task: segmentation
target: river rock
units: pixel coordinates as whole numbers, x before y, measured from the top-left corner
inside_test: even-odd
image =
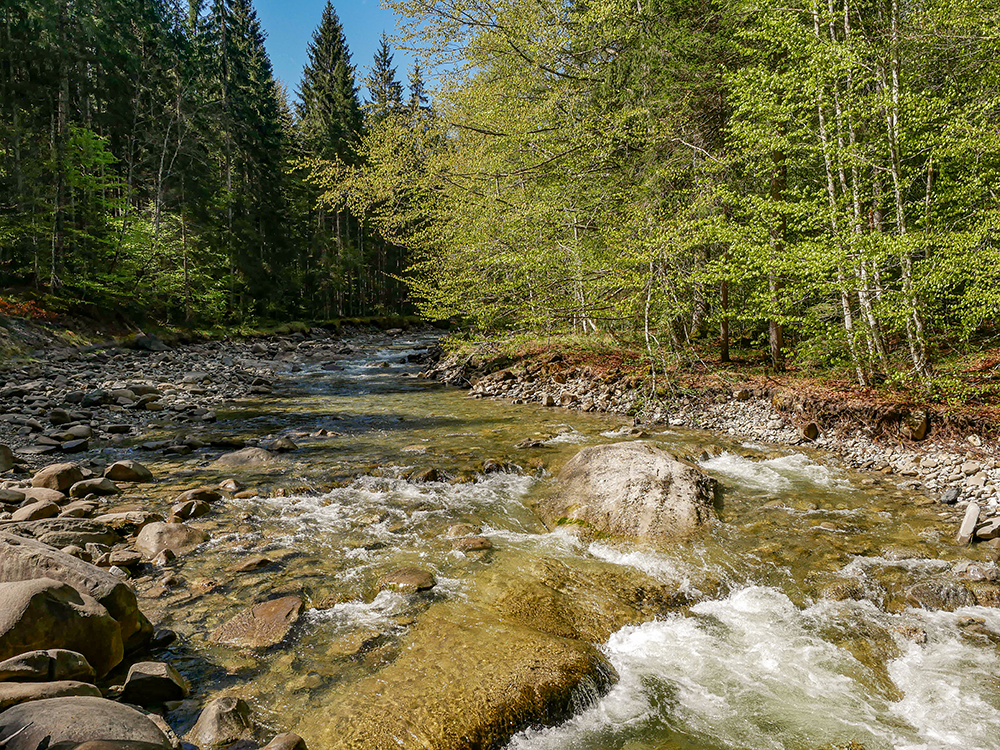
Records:
[[[191,742],[204,750],[224,746],[242,739],[250,739],[253,734],[253,721],[250,707],[244,700],[229,696],[224,696],[215,699],[208,704],[202,712],[187,738]]]
[[[55,517],[59,514],[60,510],[59,506],[55,503],[47,501],[37,501],[24,506],[16,511],[11,516],[11,520],[17,522],[33,521],[38,520]]]
[[[214,631],[209,638],[214,642],[249,648],[265,648],[280,643],[300,617],[303,603],[298,596],[288,596],[261,602],[240,613]]]
[[[261,750],[307,750],[306,744],[303,738],[296,734],[288,732],[277,735]]]
[[[714,519],[715,482],[692,464],[681,461],[650,443],[640,441],[587,447],[583,449],[563,467],[557,478],[553,492],[539,504],[538,511],[550,526],[566,520],[583,522],[600,531],[616,535],[641,538],[670,539],[690,534]]]
[[[137,533],[146,526],[150,524],[164,521],[163,515],[149,511],[121,511],[101,515],[94,518],[93,522],[102,524],[122,535],[129,536]]]
[[[116,482],[147,483],[153,481],[153,476],[150,470],[138,462],[131,460],[122,460],[111,464],[105,471],[104,476],[111,480]]]
[[[147,642],[153,631],[152,626],[139,609],[134,592],[118,578],[103,570],[42,543],[0,532],[0,582],[21,581],[46,577],[61,581],[91,596],[104,606],[121,627],[121,636],[127,650],[131,650]]]
[[[909,412],[902,417],[900,424],[900,432],[906,438],[917,441],[923,440],[928,434],[930,430],[930,413],[924,409],[916,409]]]
[[[0,444],[0,472],[5,472],[12,468],[14,464],[14,456],[9,446]]]
[[[577,711],[579,694],[598,695],[606,692],[616,679],[614,669],[594,645],[576,640],[555,637],[527,627],[502,623],[465,605],[442,604],[433,606],[410,632],[396,659],[376,674],[331,696],[323,712],[303,715],[296,731],[315,745],[333,750],[364,748],[368,750],[396,750],[401,747],[444,748],[501,748],[514,733],[529,726],[553,726]]]
[[[194,548],[208,540],[209,536],[206,532],[183,524],[175,523],[153,522],[144,526],[135,541],[135,548],[149,558],[153,558],[160,552],[168,549],[176,553],[180,553]]]
[[[160,662],[138,662],[131,667],[126,678],[120,698],[123,702],[143,706],[147,706],[182,699],[190,693],[190,687],[186,679],[177,672],[171,665]]]
[[[56,490],[45,488],[24,488],[22,491],[26,500],[38,502],[50,502],[58,504],[66,500],[65,494]]]
[[[101,495],[109,495],[120,494],[121,490],[111,480],[106,477],[97,477],[82,480],[72,485],[69,491],[70,497],[80,498],[90,494]]]
[[[25,682],[36,681],[61,681],[70,680],[93,682],[96,674],[84,655],[77,652],[63,649],[49,649],[30,651],[0,662],[0,682],[9,681]]]
[[[101,691],[94,685],[76,681],[56,681],[52,682],[30,682],[26,683],[10,682],[0,682],[0,711],[25,702],[68,696],[86,696],[101,697]]]
[[[0,583],[0,659],[5,659],[44,647],[63,648],[83,654],[99,675],[103,675],[120,662],[124,653],[120,626],[97,600],[60,581],[48,578],[39,578],[34,580]]]
[[[974,534],[976,526],[978,522],[980,513],[980,506],[976,503],[968,503],[964,517],[959,529],[956,540],[959,545],[968,545]]]
[[[393,590],[405,594],[409,594],[432,589],[436,584],[436,578],[430,571],[413,567],[405,567],[394,570],[381,577],[379,584],[380,588]]]
[[[74,484],[84,479],[84,475],[79,465],[75,463],[60,463],[47,466],[36,473],[32,478],[31,483],[33,487],[37,487],[50,489],[65,493]]]
[[[60,549],[67,546],[85,547],[89,544],[114,545],[122,540],[117,533],[96,520],[80,518],[48,518],[39,520],[18,523],[5,528],[7,532],[21,536],[29,536],[48,546]]]
[[[261,448],[249,447],[240,450],[224,454],[211,464],[210,468],[217,469],[250,469],[264,467],[269,467],[275,464],[277,460],[273,454]]]
[[[196,500],[189,500],[189,501],[178,503],[172,506],[171,511],[171,515],[176,518],[183,520],[189,520],[198,518],[209,513],[211,509],[207,502]]]
[[[191,501],[198,501],[206,503],[211,503],[220,500],[222,496],[218,491],[208,488],[197,488],[185,491],[176,497],[174,503],[185,503]]]
[[[931,580],[912,586],[906,593],[907,602],[913,606],[931,610],[953,611],[961,607],[976,605],[976,600],[973,594],[965,585],[956,582],[937,580]]]
[[[168,750],[172,747],[168,738],[154,721],[136,710],[112,701],[97,697],[83,696],[53,698],[23,703],[0,713],[0,746],[7,750],[36,750],[62,743],[90,743],[97,738],[114,742],[113,748],[133,750],[133,747],[116,744],[121,741],[148,743],[152,746]]]

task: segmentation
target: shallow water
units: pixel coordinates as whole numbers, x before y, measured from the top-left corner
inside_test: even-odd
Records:
[[[329,370],[319,360],[281,378],[274,399],[222,414],[210,432],[251,437],[290,435],[301,446],[271,471],[236,476],[255,496],[229,500],[195,524],[213,533],[212,541],[177,564],[181,584],[163,589],[143,581],[143,608],[182,637],[166,657],[194,681],[196,693],[170,717],[184,730],[205,698],[228,690],[251,698],[259,715],[274,729],[300,731],[312,750],[324,750],[309,736],[343,689],[392,662],[409,630],[433,604],[484,601],[498,578],[530,576],[540,560],[571,566],[604,564],[641,572],[687,593],[693,605],[617,631],[601,646],[621,678],[613,689],[558,727],[525,730],[510,741],[511,750],[559,749],[686,750],[811,749],[857,742],[871,749],[1000,748],[1000,655],[994,638],[964,632],[958,618],[972,616],[1000,634],[999,610],[971,606],[953,614],[910,609],[902,596],[907,585],[939,576],[971,553],[951,545],[952,523],[884,479],[840,469],[835,459],[808,451],[735,442],[709,433],[670,429],[643,436],[696,462],[723,484],[721,521],[689,543],[652,546],[581,536],[571,527],[548,532],[531,510],[532,498],[549,484],[552,474],[582,446],[628,438],[622,418],[472,399],[464,392],[414,378],[407,357],[431,341],[414,336],[401,341],[361,340]],[[283,593],[301,594],[309,607],[287,643],[259,654],[209,644],[210,632],[249,603]],[[176,476],[155,492],[165,499],[178,488],[217,483],[223,477],[208,465],[218,452],[158,462],[154,469]],[[379,577],[404,564],[433,570],[438,584],[429,595],[407,596],[378,589]],[[446,530],[458,522],[476,525],[495,547],[486,553],[456,552]],[[831,601],[821,598],[828,586],[847,583],[858,591],[860,600]],[[261,553],[274,562],[257,572],[232,574],[234,564]],[[415,483],[406,478],[412,470],[437,469],[441,481]],[[520,467],[519,471],[481,474],[486,459]],[[524,437],[544,441],[539,448],[515,448]]]

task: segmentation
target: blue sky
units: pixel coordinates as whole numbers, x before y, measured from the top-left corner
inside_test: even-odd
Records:
[[[260,20],[267,34],[266,46],[274,69],[275,76],[287,85],[290,96],[294,98],[307,57],[306,49],[314,31],[319,24],[327,0],[255,0],[255,6]],[[333,5],[341,21],[356,70],[363,101],[369,95],[361,82],[369,70],[377,47],[380,34],[384,31],[391,36],[397,31],[398,20],[392,11],[381,8],[378,0],[333,0]],[[397,77],[405,86],[409,69],[413,59],[409,54],[394,49],[394,64],[397,69]]]

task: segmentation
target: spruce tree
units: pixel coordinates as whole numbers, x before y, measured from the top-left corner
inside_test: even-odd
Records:
[[[402,86],[396,78],[396,69],[393,65],[393,55],[386,35],[384,31],[380,37],[379,47],[375,54],[371,74],[366,80],[372,98],[367,107],[369,115],[375,122],[383,121],[392,115],[400,113],[403,109],[402,100]]]
[[[414,122],[418,121],[422,115],[428,110],[428,106],[429,98],[427,94],[421,68],[419,62],[415,62],[410,72],[408,79],[409,97],[408,96],[407,109]]]

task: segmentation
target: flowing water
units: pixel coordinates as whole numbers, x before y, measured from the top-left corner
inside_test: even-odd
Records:
[[[416,335],[408,339],[361,340],[329,370],[316,361],[282,377],[274,399],[223,415],[214,430],[251,437],[288,434],[301,446],[275,469],[237,478],[257,491],[194,523],[212,532],[212,542],[180,562],[174,586],[144,581],[142,607],[182,636],[167,657],[195,682],[196,693],[171,717],[185,729],[204,697],[229,691],[250,697],[265,723],[304,734],[311,750],[325,750],[313,737],[343,690],[394,661],[408,633],[431,606],[457,607],[491,601],[499,581],[531,579],[541,566],[648,576],[685,594],[688,604],[614,631],[600,646],[620,677],[608,694],[582,702],[577,713],[560,726],[522,731],[510,741],[510,750],[804,750],[849,746],[880,749],[1000,748],[1000,610],[970,606],[951,613],[911,609],[903,599],[906,586],[942,576],[973,553],[953,547],[951,521],[884,478],[841,469],[834,458],[795,449],[734,442],[710,433],[659,428],[643,438],[697,462],[724,486],[721,521],[691,542],[651,546],[594,537],[571,527],[547,531],[531,511],[531,500],[581,446],[632,438],[623,419],[468,398],[468,393],[418,379],[408,357],[431,341]],[[209,643],[209,633],[247,604],[284,593],[301,594],[309,606],[290,643],[262,652],[237,651]],[[378,589],[381,575],[409,564],[433,571],[438,583],[430,594],[408,596]],[[220,481],[207,459],[194,456],[154,467],[172,473],[179,488]],[[456,552],[447,531],[456,524],[470,524],[493,542],[493,550]],[[251,555],[265,555],[271,562],[256,572],[234,573],[231,568]],[[436,469],[438,481],[410,482],[413,470]],[[486,459],[521,470],[483,473]],[[525,437],[542,441],[540,448],[515,448]]]

